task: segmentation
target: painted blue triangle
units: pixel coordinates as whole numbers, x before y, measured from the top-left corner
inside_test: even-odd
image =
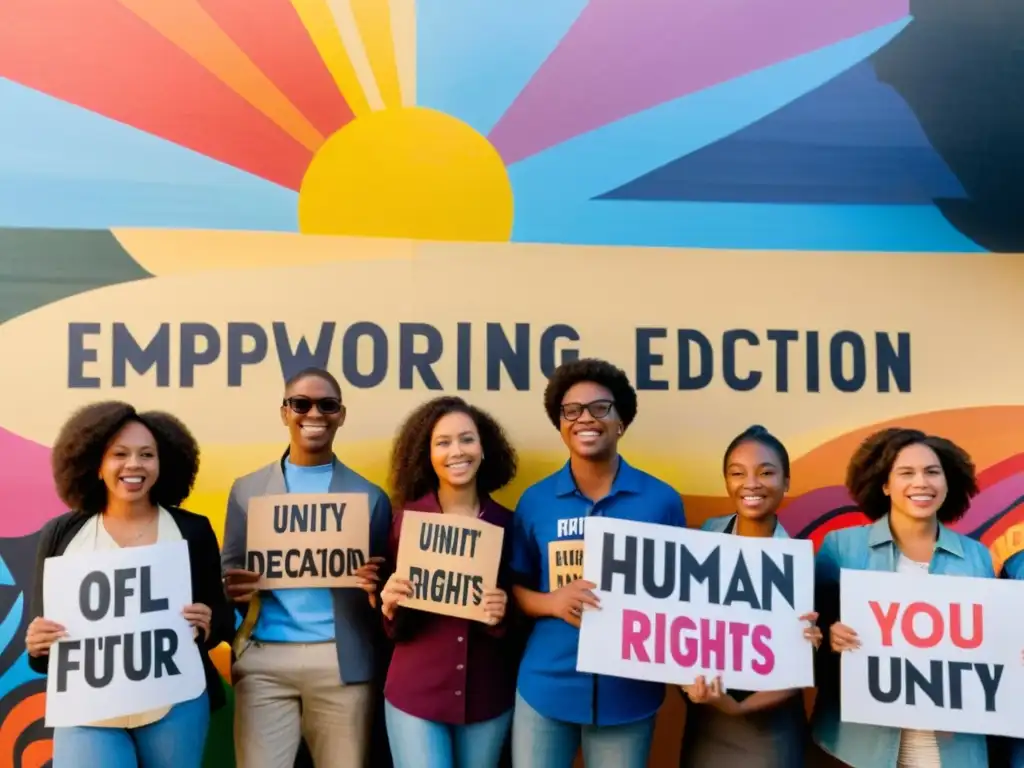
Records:
[[[939,154],[933,149],[912,111],[893,89],[879,81],[870,62],[862,62],[820,87],[733,135],[663,166],[604,195],[599,199],[752,203],[849,204],[929,204],[937,198],[966,198],[965,190]]]

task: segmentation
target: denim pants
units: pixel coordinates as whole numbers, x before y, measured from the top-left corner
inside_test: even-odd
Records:
[[[512,768],[572,768],[577,752],[582,745],[584,768],[646,768],[648,761],[655,724],[655,715],[636,722],[613,726],[582,725],[550,719],[536,712],[517,692],[512,733]]]
[[[497,768],[512,719],[511,710],[491,720],[465,725],[450,725],[422,719],[401,711],[385,701],[385,718],[394,768]]]
[[[131,729],[85,726],[54,728],[52,768],[201,768],[210,718],[208,698],[205,691],[198,698],[174,705],[164,717],[149,725]]]

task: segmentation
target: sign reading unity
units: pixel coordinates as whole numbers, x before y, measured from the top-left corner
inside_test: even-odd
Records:
[[[413,586],[413,597],[400,601],[403,607],[484,622],[488,619],[482,608],[483,592],[496,586],[504,535],[503,528],[475,518],[410,511],[404,511],[403,515],[396,569],[399,575],[410,580]]]
[[[287,494],[258,497],[251,500],[248,509],[247,536],[247,569],[260,574],[258,589],[276,589],[322,587],[358,587],[358,579],[354,572],[368,561],[370,516],[368,495],[364,494],[340,493],[336,494]]]
[[[206,686],[201,657],[190,626],[181,611],[192,602],[188,545],[183,541],[140,547],[130,547],[48,558],[44,564],[43,598],[46,618],[65,626],[68,636],[50,647],[46,691],[46,727],[58,727],[82,725],[168,706],[200,696]]]
[[[748,538],[646,523],[594,517],[586,521],[584,578],[597,584],[601,607],[583,611],[577,665],[579,671],[682,685],[693,683],[697,676],[721,676],[725,687],[754,691],[813,686],[813,648],[802,634],[807,625],[798,617],[813,610],[813,545],[805,540]]]
[[[862,646],[855,652],[841,654],[841,712],[843,721],[929,730],[1024,737],[1024,720],[1020,714],[1020,703],[1024,698],[1024,666],[1021,655],[1024,644],[1017,607],[1024,601],[1024,585],[1017,581],[933,575],[917,578],[892,572],[841,570],[841,621],[858,633]]]

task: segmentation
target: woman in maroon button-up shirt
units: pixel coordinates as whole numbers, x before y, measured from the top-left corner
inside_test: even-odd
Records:
[[[412,583],[393,574],[381,592],[385,629],[396,644],[384,689],[387,730],[395,768],[496,768],[511,722],[515,691],[516,653],[506,635],[511,512],[491,499],[489,495],[507,484],[516,474],[516,454],[495,419],[457,397],[439,397],[417,408],[403,424],[392,450],[391,477],[394,516],[391,537],[392,565],[396,559],[404,510],[472,516],[506,529],[497,588],[484,593],[483,605],[491,618],[491,625],[401,607],[400,600],[412,594]]]

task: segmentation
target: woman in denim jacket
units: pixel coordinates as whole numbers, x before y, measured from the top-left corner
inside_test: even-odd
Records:
[[[834,531],[826,536],[816,559],[816,602],[823,624],[829,626],[833,654],[819,653],[819,690],[813,718],[813,739],[820,748],[843,763],[858,768],[929,768],[989,765],[985,735],[937,732],[841,722],[839,702],[839,653],[860,647],[856,630],[839,622],[839,577],[841,568],[906,573],[918,578],[933,574],[994,578],[991,556],[982,544],[945,527],[961,518],[978,490],[973,463],[967,453],[948,440],[911,429],[890,428],[874,434],[863,443],[850,461],[846,483],[850,495],[873,524]]]

